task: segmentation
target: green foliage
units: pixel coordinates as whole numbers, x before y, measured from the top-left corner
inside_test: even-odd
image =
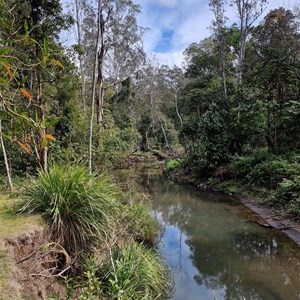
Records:
[[[251,156],[245,156],[234,159],[230,165],[236,177],[237,181],[250,186],[253,188],[258,188],[267,190],[268,192],[267,202],[274,207],[281,210],[285,213],[289,214],[297,219],[300,219],[300,172],[299,155],[296,153],[290,156],[276,156],[265,151],[258,151]]]
[[[158,230],[158,224],[156,220],[150,215],[150,209],[149,205],[144,202],[139,201],[132,204],[128,204],[125,211],[123,211],[122,222],[128,226],[128,233],[135,241],[142,242],[148,245],[152,245],[157,234]]]
[[[224,190],[230,193],[239,193],[241,189],[240,185],[237,183],[233,181],[226,181],[222,183],[217,185],[217,186],[223,190]]]
[[[278,187],[271,195],[268,199],[268,202],[273,206],[284,211],[299,220],[300,220],[300,171],[297,176],[295,176],[291,179],[283,178]]]
[[[102,283],[98,275],[97,258],[94,256],[87,258],[83,266],[82,276],[70,277],[64,277],[65,287],[65,295],[64,299],[69,300],[77,299],[80,300],[93,300],[102,299],[103,294],[102,292],[103,286],[102,288]],[[52,297],[47,300],[57,300],[62,299],[59,294],[60,293],[55,293]]]
[[[265,187],[271,189],[276,189],[278,185],[282,180],[284,178],[293,178],[295,175],[300,174],[300,165],[297,163],[292,163],[287,160],[264,151],[258,151],[252,156],[246,156],[237,158],[231,162],[231,166],[236,174],[236,178],[242,178],[242,182],[249,185],[260,187]]]
[[[171,293],[173,288],[170,273],[155,250],[151,250],[142,245],[131,241],[125,243],[120,246],[115,246],[108,254],[104,260],[100,265],[95,256],[87,259],[84,267],[84,277],[79,277],[66,279],[66,295],[68,299],[91,300],[102,299],[107,298],[111,299],[126,300],[131,299],[138,300],[142,299],[147,300],[157,299],[163,296],[167,296]]]
[[[246,156],[241,156],[233,158],[230,164],[230,166],[234,171],[236,175],[237,178],[245,178],[253,169],[256,165],[263,163],[263,162],[272,160],[274,157],[274,155],[270,154],[267,150],[263,149],[259,149],[261,150],[255,151],[252,155]]]
[[[172,171],[179,168],[182,165],[183,161],[178,159],[170,159],[172,160],[168,160],[166,163],[166,166],[167,170]]]
[[[102,284],[98,276],[97,277],[97,272],[98,270],[96,266],[96,257],[91,257],[93,258],[89,258],[86,262],[85,268],[86,270],[84,272],[85,280],[81,289],[80,294],[78,298],[80,300],[86,300],[101,299],[102,297],[102,288],[103,290]]]
[[[89,249],[91,242],[100,237],[109,227],[108,220],[111,215],[117,212],[119,206],[116,198],[120,193],[119,189],[105,176],[90,175],[84,167],[78,166],[62,166],[54,165],[47,171],[40,171],[38,179],[33,179],[30,186],[26,191],[25,196],[25,201],[21,210],[23,212],[34,213],[32,212],[41,213],[43,218],[50,227],[52,236],[58,240],[65,248],[71,252],[77,252],[83,249]]]
[[[126,165],[127,160],[129,155],[134,149],[136,145],[138,137],[138,134],[135,128],[131,125],[127,127],[122,129],[115,125],[114,121],[111,115],[107,111],[106,118],[106,124],[104,128],[100,133],[98,148],[94,150],[98,152],[97,153],[95,163],[102,167],[111,167],[115,165]]]
[[[156,299],[169,294],[172,288],[172,282],[169,274],[159,255],[154,251],[134,242],[128,242],[120,246],[116,246],[113,250],[112,259],[109,259],[105,262],[101,271],[104,275],[103,280],[105,294],[112,299],[140,299]]]
[[[209,107],[209,109],[203,116],[201,120],[197,134],[198,139],[195,143],[195,149],[194,154],[198,163],[201,167],[208,168],[214,168],[223,163],[227,162],[229,158],[229,134],[226,128],[226,122],[214,104]]]

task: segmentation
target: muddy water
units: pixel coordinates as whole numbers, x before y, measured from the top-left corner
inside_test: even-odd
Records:
[[[300,248],[280,232],[272,229],[262,227],[255,222],[255,218],[249,210],[238,203],[234,203],[224,195],[197,191],[179,186],[167,181],[160,176],[146,175],[141,177],[142,186],[152,195],[152,204],[153,214],[162,226],[162,231],[159,237],[159,249],[174,273],[175,286],[174,299],[179,300],[214,299],[214,295],[218,300],[223,299],[231,300],[236,299],[288,300],[300,299]]]

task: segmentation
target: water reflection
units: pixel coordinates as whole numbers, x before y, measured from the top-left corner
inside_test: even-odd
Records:
[[[245,299],[249,300],[264,299],[300,299],[300,257],[299,248],[279,232],[271,229],[262,228],[249,219],[249,210],[235,203],[228,204],[229,199],[225,199],[223,195],[203,192],[197,192],[177,186],[156,176],[143,176],[141,180],[144,187],[152,196],[153,213],[164,229],[160,238],[160,250],[175,273],[176,287],[176,293],[173,299],[213,299],[213,291],[218,299]]]

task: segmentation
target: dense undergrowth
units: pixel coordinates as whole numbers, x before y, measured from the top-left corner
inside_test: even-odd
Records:
[[[188,161],[181,161],[181,163],[175,160],[167,161],[166,166],[167,170],[176,174],[175,177],[187,175],[190,181],[197,183],[200,181],[206,181],[208,185],[216,186],[231,193],[237,193],[247,191],[253,193],[281,213],[286,214],[299,221],[300,219],[300,153],[290,153],[283,155],[272,154],[265,150],[260,150],[248,155],[232,157],[229,163],[210,169],[201,168],[201,165],[195,165]]]
[[[264,151],[262,152],[257,152],[250,156],[244,156],[235,158],[228,166],[230,174],[229,179],[258,192],[266,202],[276,209],[295,218],[295,219],[300,220],[300,154],[280,155],[273,155]]]
[[[155,248],[151,247],[158,230],[158,226],[149,214],[149,207],[138,196],[130,197],[116,184],[108,176],[91,174],[82,166],[60,166],[54,165],[47,171],[41,171],[36,179],[32,180],[30,189],[26,189],[24,201],[20,212],[39,213],[49,227],[51,239],[60,246],[58,254],[63,254],[62,260],[53,274],[59,274],[65,277],[67,299],[79,299],[84,300],[108,298],[113,299],[157,299],[163,294],[171,293],[172,287],[172,282],[169,272]],[[52,299],[60,299],[61,295],[53,295]]]

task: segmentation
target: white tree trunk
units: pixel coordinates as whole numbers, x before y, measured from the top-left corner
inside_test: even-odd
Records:
[[[9,187],[10,191],[13,191],[13,185],[12,183],[10,170],[7,157],[6,151],[3,139],[2,130],[2,121],[0,118],[0,139],[3,155],[5,165],[7,176]]]
[[[94,62],[93,79],[92,93],[91,106],[90,121],[89,134],[89,141],[88,160],[88,164],[90,173],[92,173],[92,156],[93,136],[93,124],[95,107],[96,89],[97,78],[98,60],[98,55],[99,43],[101,36],[101,24],[100,20],[102,7],[102,2],[103,1],[99,0],[98,5],[98,28],[96,44],[95,51],[95,58]]]
[[[80,7],[79,0],[75,0],[76,19],[77,31],[77,43],[79,46],[81,51],[82,43],[81,35],[80,20]],[[85,111],[85,79],[83,69],[83,63],[82,56],[83,55],[79,54],[79,60],[80,72],[82,88],[81,89],[82,99],[83,111]]]

